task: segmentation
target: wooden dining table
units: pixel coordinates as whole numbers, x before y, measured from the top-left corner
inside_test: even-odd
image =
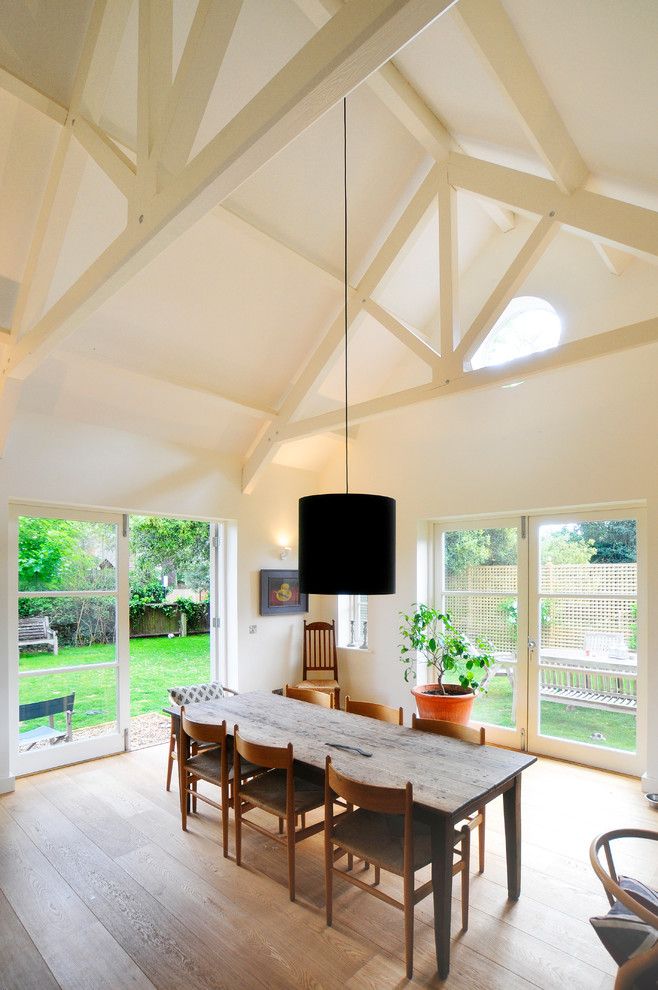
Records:
[[[466,816],[502,794],[504,805],[508,898],[515,900],[521,895],[521,773],[537,760],[531,755],[488,746],[480,746],[447,737],[411,729],[258,691],[185,706],[187,714],[196,722],[218,724],[225,720],[230,734],[237,724],[243,737],[255,741],[265,741],[270,745],[293,744],[295,761],[323,770],[328,753],[337,768],[362,783],[401,788],[412,782],[415,814],[430,825],[436,958],[439,976],[444,979],[449,973],[454,827]],[[336,746],[355,747],[346,751]]]

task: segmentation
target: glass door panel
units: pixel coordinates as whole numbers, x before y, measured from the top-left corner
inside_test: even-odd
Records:
[[[517,740],[519,723],[519,698],[525,699],[525,672],[518,663],[519,623],[525,629],[525,609],[519,603],[519,528],[506,521],[504,525],[490,525],[486,528],[442,527],[437,570],[440,578],[442,608],[451,615],[457,629],[473,640],[480,637],[491,642],[497,663],[488,676],[485,691],[476,697],[472,718],[488,725],[491,738],[512,745]]]
[[[531,621],[531,683],[529,739],[537,751],[617,769],[633,770],[637,744],[638,677],[637,522],[634,518],[607,518],[594,514],[564,519],[534,520],[532,544],[534,551]]]
[[[29,772],[122,749],[119,720],[118,582],[120,543],[118,518],[83,512],[59,515],[38,510],[16,514],[17,562],[18,744],[19,772]]]

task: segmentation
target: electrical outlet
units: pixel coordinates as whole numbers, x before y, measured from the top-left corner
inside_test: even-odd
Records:
[[[249,634],[256,634],[257,632],[257,625],[255,624],[251,624],[253,625],[249,625]]]

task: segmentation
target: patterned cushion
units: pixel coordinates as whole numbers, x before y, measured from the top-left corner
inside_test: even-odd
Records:
[[[621,965],[632,956],[643,954],[658,943],[658,930],[642,921],[619,902],[616,902],[606,916],[590,918],[591,923],[605,947],[617,964]],[[658,903],[658,897],[654,891],[639,882],[627,877],[619,877],[620,886],[640,902],[651,910],[655,910]],[[637,990],[649,990],[656,987],[658,972],[654,971],[646,973],[636,981]]]
[[[224,693],[222,686],[219,682],[212,682],[208,683],[172,688],[168,690],[169,695],[173,703],[179,705],[185,705],[212,700],[223,697]]]

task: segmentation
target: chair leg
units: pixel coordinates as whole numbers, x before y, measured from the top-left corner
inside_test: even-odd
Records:
[[[329,828],[325,821],[324,841],[325,861],[325,889],[326,911],[326,923],[330,928],[332,925],[333,893],[333,846],[331,841]]]
[[[283,835],[284,828],[283,830],[284,822],[283,818],[279,817],[278,822],[278,831],[279,835]]]
[[[223,858],[228,858],[229,821],[229,790],[226,772],[222,777],[221,787],[222,825]]]
[[[187,820],[189,797],[187,793],[188,781],[188,775],[186,770],[182,768],[182,762],[179,776],[180,786],[181,827],[183,831],[187,831]]]
[[[354,858],[352,853],[348,853],[347,860],[347,871],[352,871],[354,866]],[[354,811],[354,805],[347,803],[347,812],[350,813]]]
[[[414,935],[414,875],[411,871],[409,875],[404,877],[404,913],[405,947],[406,973],[407,979],[411,980],[413,975],[413,957]]]
[[[166,791],[170,792],[171,786],[171,781],[173,768],[174,756],[176,741],[176,737],[174,733],[170,733],[169,746],[167,760],[166,787]]]
[[[479,873],[483,873],[485,866],[485,834],[486,812],[486,808],[483,806],[478,813],[482,816],[482,820],[479,826],[478,832],[479,850]]]
[[[288,816],[286,821],[287,837],[288,869],[288,881],[290,897],[290,901],[295,901],[296,897],[295,886],[295,832],[294,815]]]
[[[234,808],[235,830],[235,851],[236,865],[241,866],[241,844],[242,832],[241,799],[238,792],[237,794],[234,783]]]
[[[374,886],[375,886],[379,885],[380,881],[380,867],[375,865],[374,870]]]
[[[471,833],[466,825],[462,830],[461,856],[462,858],[461,883],[462,907],[462,929],[464,933],[468,930],[469,903],[470,887],[470,843]]]
[[[192,783],[192,792],[193,790],[192,799],[192,812],[195,813],[197,812],[197,796],[198,778],[195,777]]]

